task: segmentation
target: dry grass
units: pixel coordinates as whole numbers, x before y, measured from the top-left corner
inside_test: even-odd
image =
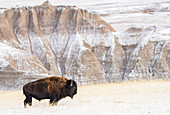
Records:
[[[24,96],[21,91],[12,91],[0,92],[0,115],[9,114],[17,114],[15,115],[24,114],[54,114],[79,115],[83,114],[100,115],[104,114],[107,115],[113,114],[118,115],[122,114],[123,115],[127,114],[132,115],[132,114],[137,115],[143,115],[152,114],[150,115],[170,114],[170,81],[143,81],[139,82],[127,82],[108,84],[93,85],[79,86],[78,93],[73,100],[66,98],[58,102],[58,106],[49,106],[48,103],[49,100],[44,100],[40,102],[36,100],[33,100],[33,107],[28,107],[24,110],[23,104]]]

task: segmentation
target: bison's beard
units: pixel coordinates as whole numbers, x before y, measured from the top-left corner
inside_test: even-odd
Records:
[[[72,95],[68,96],[72,99],[73,99],[74,95]]]

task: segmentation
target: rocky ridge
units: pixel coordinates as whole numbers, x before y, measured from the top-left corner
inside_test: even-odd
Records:
[[[130,28],[123,33],[116,32],[115,29],[104,21],[96,14],[89,13],[87,10],[80,9],[74,6],[52,6],[48,1],[39,6],[30,7],[14,8],[4,11],[0,18],[0,47],[3,47],[0,51],[1,54],[0,59],[0,70],[6,72],[10,71],[15,72],[38,74],[43,74],[63,76],[74,79],[80,84],[107,82],[111,82],[127,80],[131,80],[161,78],[170,78],[170,41],[169,36],[170,34],[157,32],[156,27],[134,27]]]

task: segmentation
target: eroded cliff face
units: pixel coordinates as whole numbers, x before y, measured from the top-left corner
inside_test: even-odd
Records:
[[[133,27],[129,29],[124,33],[120,35],[118,35],[120,39],[119,40],[125,52],[125,63],[124,74],[123,79],[127,80],[132,79],[147,79],[162,78],[166,79],[166,78],[170,77],[170,64],[169,66],[170,58],[170,36],[167,34],[160,33],[156,31],[156,27],[147,27],[143,28]]]
[[[54,74],[59,76],[63,76],[74,79],[80,84],[87,83],[112,82],[132,79],[155,78],[159,78],[161,77],[166,78],[170,76],[169,70],[170,64],[170,44],[169,35],[164,35],[156,31],[156,29],[151,27],[147,28],[131,28],[123,33],[116,32],[111,26],[101,19],[98,15],[90,13],[86,10],[80,9],[73,6],[53,6],[48,2],[46,2],[40,6],[16,8],[10,9],[4,12],[3,13],[0,18],[0,47],[4,47],[0,51],[1,54],[0,59],[0,66],[1,71],[18,71],[26,73],[49,74]]]

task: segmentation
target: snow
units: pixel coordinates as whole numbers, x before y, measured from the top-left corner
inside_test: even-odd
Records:
[[[26,51],[17,49],[7,45],[8,44],[1,43],[0,41],[1,53],[0,51],[1,55],[0,53],[0,58],[2,58],[8,55],[9,54],[13,57],[17,57],[15,56],[20,55],[21,57],[22,53],[25,54],[23,53],[27,54]]]
[[[71,5],[75,9],[81,8],[97,14],[108,23],[112,25],[117,32],[111,33],[106,37],[102,37],[98,34],[93,32],[90,34],[83,31],[84,37],[78,33],[74,35],[68,40],[68,34],[62,35],[55,33],[47,37],[51,46],[51,47],[55,54],[60,54],[63,50],[63,46],[69,45],[68,46],[65,52],[62,56],[69,58],[73,58],[70,63],[69,67],[71,67],[75,60],[76,56],[81,52],[88,50],[83,44],[84,41],[92,47],[94,47],[101,44],[107,47],[111,47],[108,52],[111,52],[112,58],[114,58],[115,36],[119,38],[118,40],[121,45],[131,45],[138,44],[137,48],[133,51],[133,55],[139,55],[139,49],[150,41],[159,41],[160,43],[167,41],[164,45],[170,41],[170,4],[169,0],[107,0],[73,0],[75,1],[67,0],[49,0],[52,5]],[[70,114],[119,114],[141,115],[146,114],[170,114],[170,106],[169,99],[170,95],[169,88],[169,82],[155,82],[157,83],[132,84],[121,84],[115,85],[113,84],[105,86],[104,85],[98,86],[82,86],[74,100],[67,98],[62,100],[57,107],[51,107],[48,105],[48,101],[39,102],[33,99],[33,106],[25,109],[23,107],[23,103],[24,97],[21,91],[7,92],[0,92],[0,114],[37,114]],[[24,57],[23,55],[29,55],[27,52],[10,47],[7,41],[3,41],[0,45],[1,50],[0,57],[0,68],[8,66],[9,62],[4,57],[9,55],[9,54],[17,59]],[[2,13],[6,8],[28,6],[40,5],[47,0],[31,0],[27,1],[21,0],[0,0],[0,13]],[[42,49],[44,45],[40,38],[30,33],[33,51],[39,57],[46,52],[46,49]],[[140,64],[140,61],[132,71],[129,76],[134,76],[138,72],[145,71],[145,66]],[[18,36],[20,42],[26,46],[28,45],[19,34]],[[129,30],[133,27],[141,29],[141,32],[134,32]],[[58,61],[57,65],[60,75],[63,74]],[[63,10],[63,6],[58,6],[58,10]],[[102,56],[102,60],[105,60],[105,51]],[[113,69],[116,75],[119,70]],[[149,12],[143,13],[146,10],[154,10]],[[59,60],[62,55],[56,55]],[[101,24],[99,28],[104,27]],[[155,59],[159,58],[159,54]],[[21,68],[19,64],[17,68]],[[150,75],[147,71],[146,75]],[[73,53],[72,57],[71,56],[72,51]],[[70,68],[67,68],[69,72]]]
[[[40,102],[34,99],[33,100],[33,106],[25,108],[23,102],[25,98],[21,90],[15,91],[0,91],[0,114],[4,115],[13,114],[21,115],[40,114],[44,115],[47,114],[52,115],[50,114],[69,115],[104,115],[102,114],[108,115],[112,115],[113,113],[117,115],[146,115],[150,114],[155,115],[166,115],[170,114],[170,103],[169,101],[170,97],[170,93],[169,89],[170,85],[170,81],[150,81],[146,82],[143,81],[139,82],[128,82],[109,84],[92,85],[80,86],[78,88],[78,94],[74,96],[73,100],[67,97],[59,101],[57,106],[49,106],[49,100],[43,100]]]
[[[123,33],[124,32],[119,32],[117,35],[119,39],[119,43],[123,45],[131,45],[138,44],[140,43],[141,45],[145,45],[150,39],[156,28],[154,27],[149,27],[145,28],[147,27],[143,27],[137,26],[139,27],[132,27],[128,29]]]
[[[158,26],[158,30],[163,30],[169,28],[168,24],[170,23],[170,5],[169,0],[127,0],[100,0],[90,0],[89,2],[86,0],[76,0],[72,1],[68,0],[49,0],[49,2],[53,5],[67,5],[76,6],[79,8],[86,9],[91,12],[99,14],[105,21],[112,25],[115,30],[119,31],[123,31],[132,26],[137,25],[144,26],[142,25],[149,26]],[[7,8],[19,6],[29,6],[40,5],[44,2],[47,0],[40,1],[42,0],[31,0],[27,1],[19,0],[8,0],[6,1],[0,0],[1,4],[0,3],[0,8]],[[150,9],[154,11],[155,12],[142,13],[142,11]]]
[[[45,55],[43,54],[47,51],[46,50],[44,46],[43,41],[42,42],[41,37],[35,36],[37,35],[32,32],[29,33],[31,45],[32,51],[37,57],[40,57],[40,59],[43,59],[42,55],[43,56]]]
[[[83,35],[82,35],[78,33],[76,35],[76,40],[78,43],[80,48],[80,52],[85,51],[83,50],[88,50],[88,48],[84,47],[83,41],[84,43],[85,41],[86,40],[82,38],[84,38]]]
[[[170,28],[168,28],[159,32],[160,34],[169,35],[170,35]]]
[[[35,56],[30,53],[26,51],[15,48],[8,45],[0,42],[0,49],[1,47],[0,56],[0,67],[2,67],[2,69],[1,70],[8,66],[9,64],[16,64],[15,66],[11,65],[13,69],[17,69],[17,71],[34,72],[32,73],[36,72],[39,73],[41,70],[41,72],[45,72],[47,70],[44,70],[43,66],[39,64],[42,64],[35,61],[31,61],[36,58],[34,57]],[[31,65],[32,63],[32,69],[31,67],[30,63]],[[37,67],[36,69],[33,67]],[[42,70],[39,69],[42,68]],[[14,63],[13,62],[14,60]]]
[[[0,58],[0,67],[5,67],[9,65],[9,63],[6,59],[2,58]]]

